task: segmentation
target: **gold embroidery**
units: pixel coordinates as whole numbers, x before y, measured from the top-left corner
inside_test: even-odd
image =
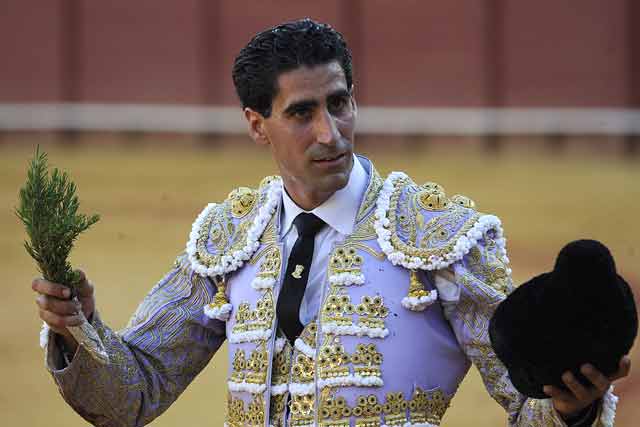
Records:
[[[265,384],[267,379],[268,359],[268,353],[263,342],[259,347],[252,351],[250,358],[246,361],[246,367],[248,371],[246,375],[246,382],[256,384]]]
[[[342,273],[359,274],[361,273],[360,268],[363,262],[363,258],[357,254],[355,249],[352,247],[338,247],[331,257],[329,263],[329,274],[332,275]]]
[[[231,219],[224,215],[224,206],[219,204],[214,207],[209,213],[199,230],[199,234],[196,243],[196,257],[202,264],[208,267],[218,263],[221,255],[224,251],[229,239],[230,231],[233,227]],[[207,249],[208,242],[215,247],[215,255],[211,255]]]
[[[419,280],[417,272],[414,270],[410,270],[410,283],[408,295],[410,297],[418,298],[428,296],[432,291],[427,291],[424,287],[423,283]]]
[[[319,400],[321,427],[346,427],[350,425],[350,417],[354,417],[356,427],[380,427],[384,422],[384,425],[403,425],[409,422],[413,424],[426,424],[439,425],[444,414],[449,406],[451,398],[443,393],[440,389],[425,391],[417,386],[410,400],[404,399],[402,392],[386,392],[384,404],[374,394],[361,395],[356,398],[356,405],[350,409],[343,396],[337,396],[334,391],[323,391]]]
[[[256,395],[250,403],[248,410],[245,410],[245,405],[243,399],[235,398],[228,392],[227,403],[227,417],[226,422],[228,427],[263,427],[264,425],[265,414],[264,407],[264,400],[262,395]]]
[[[238,307],[235,314],[235,320],[236,322],[232,330],[232,333],[237,333],[262,329],[270,329],[275,315],[272,291],[270,290],[266,290],[262,298],[257,301],[255,310],[251,310],[249,303],[245,302],[241,303]]]
[[[426,261],[432,256],[443,257],[452,250],[459,237],[463,235],[472,227],[479,217],[478,213],[469,214],[467,210],[455,204],[451,204],[448,211],[436,217],[425,223],[421,212],[414,206],[419,203],[413,203],[410,210],[408,205],[410,201],[416,199],[409,196],[405,197],[403,203],[407,205],[402,208],[402,212],[412,212],[411,216],[398,213],[398,205],[403,192],[410,184],[410,179],[399,179],[396,183],[394,191],[390,198],[390,205],[388,215],[390,223],[391,243],[395,249],[409,256],[421,258]],[[416,223],[411,218],[415,218],[424,234],[422,238],[422,244],[417,245]],[[398,235],[399,228],[404,230],[409,236],[406,244]],[[457,228],[455,232],[448,230],[453,230]]]
[[[245,354],[243,350],[237,350],[234,354],[232,365],[233,369],[229,379],[234,382],[240,383],[244,381],[244,372],[246,369],[246,361]]]
[[[349,418],[352,412],[348,406],[344,397],[333,398],[328,395],[320,400],[320,417],[324,420],[332,420],[330,421],[326,421],[322,423],[322,427],[349,427],[350,423]],[[327,394],[324,390],[322,394]]]
[[[315,395],[293,395],[289,403],[290,407],[290,426],[305,426],[314,423]]]
[[[293,357],[292,378],[292,382],[297,383],[304,383],[314,381],[315,377],[315,360],[296,349]],[[313,350],[315,349],[315,344],[317,328],[317,323],[314,321],[305,326],[305,327],[301,333],[299,339]]]
[[[472,248],[467,256],[467,265],[470,272],[483,282],[498,292],[503,296],[511,292],[512,286],[509,274],[507,272],[507,267],[500,257],[495,255],[497,251],[495,240],[486,233],[484,237],[485,245],[482,252],[477,246]]]
[[[227,198],[230,203],[230,213],[235,218],[241,218],[247,215],[254,207],[258,198],[258,191],[245,187],[239,187],[230,192]]]
[[[263,427],[264,425],[265,413],[264,409],[265,407],[263,395],[261,394],[255,396],[249,405],[249,410],[247,416],[248,426],[253,427]]]
[[[441,390],[437,389],[425,392],[421,388],[417,387],[414,391],[412,399],[408,403],[410,418],[412,423],[427,423],[439,425],[450,403],[450,397],[446,396]]]
[[[406,411],[408,407],[408,402],[404,400],[402,392],[397,392],[395,393],[391,392],[386,394],[386,401],[382,408],[384,415],[385,424],[390,425],[403,425],[407,422]]]
[[[284,427],[284,421],[283,421],[286,404],[286,400],[289,394],[285,394],[273,395],[271,396],[270,409],[270,425],[274,427]]]
[[[220,276],[216,276],[214,279],[217,289],[217,291],[214,297],[212,302],[207,305],[211,309],[220,309],[229,303],[228,299],[226,295],[226,283],[224,277]]]
[[[344,348],[340,343],[339,339],[335,337],[334,342],[336,344],[323,346],[320,350],[318,357],[319,373],[320,378],[332,378],[345,376],[349,376],[349,367],[346,366],[350,359]]]
[[[269,221],[265,230],[260,238],[260,243],[267,245],[276,243],[277,239],[275,223],[276,215],[272,215],[271,219]]]
[[[311,348],[315,349],[316,345],[315,340],[316,342],[317,325],[317,321],[314,320],[305,327],[300,335],[300,339]]]
[[[250,260],[250,264],[255,265],[262,257],[266,257],[261,264],[258,272],[256,275],[257,277],[266,278],[270,277],[277,278],[280,272],[281,262],[281,254],[279,248],[273,245],[269,245],[263,249]]]
[[[295,357],[295,362],[292,369],[292,378],[293,382],[298,383],[304,383],[309,382],[314,380],[314,360],[302,353],[298,352]]]
[[[345,295],[331,294],[327,299],[323,308],[323,322],[333,322],[340,326],[353,325],[352,314],[358,314],[357,325],[372,328],[385,328],[385,323],[384,319],[388,316],[389,310],[384,304],[383,298],[378,295],[373,297],[367,296],[361,297],[361,302],[356,305],[352,304],[349,295]]]
[[[264,342],[255,349],[255,350],[251,352],[249,359],[246,359],[244,350],[236,350],[232,364],[233,369],[230,377],[230,381],[238,383],[245,382],[255,384],[265,384],[266,382],[268,365],[267,364],[268,354]]]
[[[227,397],[227,411],[226,424],[230,427],[240,427],[244,426],[245,420],[244,403],[242,399],[237,399],[233,398],[232,394],[228,392]]]
[[[287,383],[289,379],[289,374],[291,367],[291,356],[292,348],[288,340],[285,340],[285,344],[284,349],[273,356],[272,376],[271,381],[272,385],[276,385],[280,384]]]
[[[355,230],[353,232],[348,238],[348,242],[364,241],[376,239],[377,236],[374,224],[375,224],[375,215],[373,215],[373,211],[371,211],[371,214],[365,217],[365,219],[356,224]]]
[[[319,377],[323,379],[346,377],[350,375],[349,363],[354,364],[353,371],[356,376],[363,377],[382,377],[381,365],[383,360],[382,354],[378,352],[375,344],[357,344],[355,352],[351,355],[346,352],[340,341],[340,337],[332,337],[321,347],[318,355]],[[327,386],[333,386],[331,383]]]
[[[358,213],[356,217],[356,223],[360,223],[362,219],[366,216],[376,203],[379,193],[383,185],[383,180],[371,162],[370,164],[371,166],[369,183],[365,192],[365,195],[360,207]]]
[[[261,190],[272,183],[272,182],[281,180],[281,177],[277,175],[269,175],[271,176],[267,176],[262,179],[259,185],[259,187]]]
[[[439,184],[434,182],[429,181],[424,183],[421,187],[422,188],[434,194],[438,194],[439,193],[444,194],[445,192],[444,187]]]
[[[382,354],[377,351],[375,344],[357,344],[356,351],[351,357],[351,362],[355,365],[364,365],[362,366],[355,366],[354,369],[355,374],[365,377],[374,376],[381,377],[382,375],[380,365],[382,364],[383,358]]]
[[[450,200],[452,202],[464,207],[473,209],[477,208],[475,202],[471,199],[465,196],[457,194],[457,195],[452,196]]]
[[[428,211],[441,211],[449,209],[452,203],[446,197],[445,193],[435,193],[429,190],[422,190],[416,194],[416,201],[420,207]]]
[[[268,193],[262,183],[259,191],[245,187],[237,188],[230,193],[224,203],[215,205],[210,211],[198,231],[198,237],[196,241],[196,258],[203,266],[210,267],[219,264],[222,256],[242,249],[246,244],[247,233],[258,210],[256,206],[266,203]],[[273,215],[261,239],[262,242],[275,242],[275,230]],[[263,182],[270,182],[280,177],[266,177]],[[238,223],[234,223],[233,218],[240,219]]]

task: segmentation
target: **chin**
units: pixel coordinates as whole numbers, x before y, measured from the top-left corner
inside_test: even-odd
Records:
[[[325,193],[330,193],[332,194],[342,189],[347,186],[350,174],[350,170],[343,172],[334,174],[327,176],[320,180],[322,184],[318,186],[322,189],[321,191]]]

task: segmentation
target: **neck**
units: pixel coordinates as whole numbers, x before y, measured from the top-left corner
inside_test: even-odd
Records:
[[[319,206],[331,197],[336,191],[325,192],[317,191],[310,191],[309,189],[301,188],[288,180],[284,179],[283,182],[285,190],[289,196],[298,206],[306,211],[310,211]]]

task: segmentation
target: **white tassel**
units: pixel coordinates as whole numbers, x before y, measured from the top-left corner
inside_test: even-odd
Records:
[[[611,386],[605,395],[603,399],[603,407],[601,416],[601,420],[604,427],[613,427],[616,413],[617,404],[619,399],[613,392],[613,386]]]
[[[409,297],[411,296],[404,297],[401,301],[402,306],[412,311],[421,311],[425,310],[428,306],[432,305],[437,299],[437,290],[430,290],[427,296],[413,297]]]
[[[44,322],[43,321],[42,326],[40,331],[39,340],[40,346],[43,350],[47,347],[49,338],[49,331],[50,329],[48,325]]]

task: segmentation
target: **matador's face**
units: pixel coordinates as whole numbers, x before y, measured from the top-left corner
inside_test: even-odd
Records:
[[[260,117],[253,123],[247,114],[253,138],[256,142],[269,145],[287,190],[292,198],[302,207],[309,210],[325,200],[347,184],[350,172],[353,165],[353,144],[357,109],[351,90],[347,87],[344,72],[337,61],[311,67],[303,66],[280,75],[278,79],[278,90],[272,104],[272,112],[269,118]]]

